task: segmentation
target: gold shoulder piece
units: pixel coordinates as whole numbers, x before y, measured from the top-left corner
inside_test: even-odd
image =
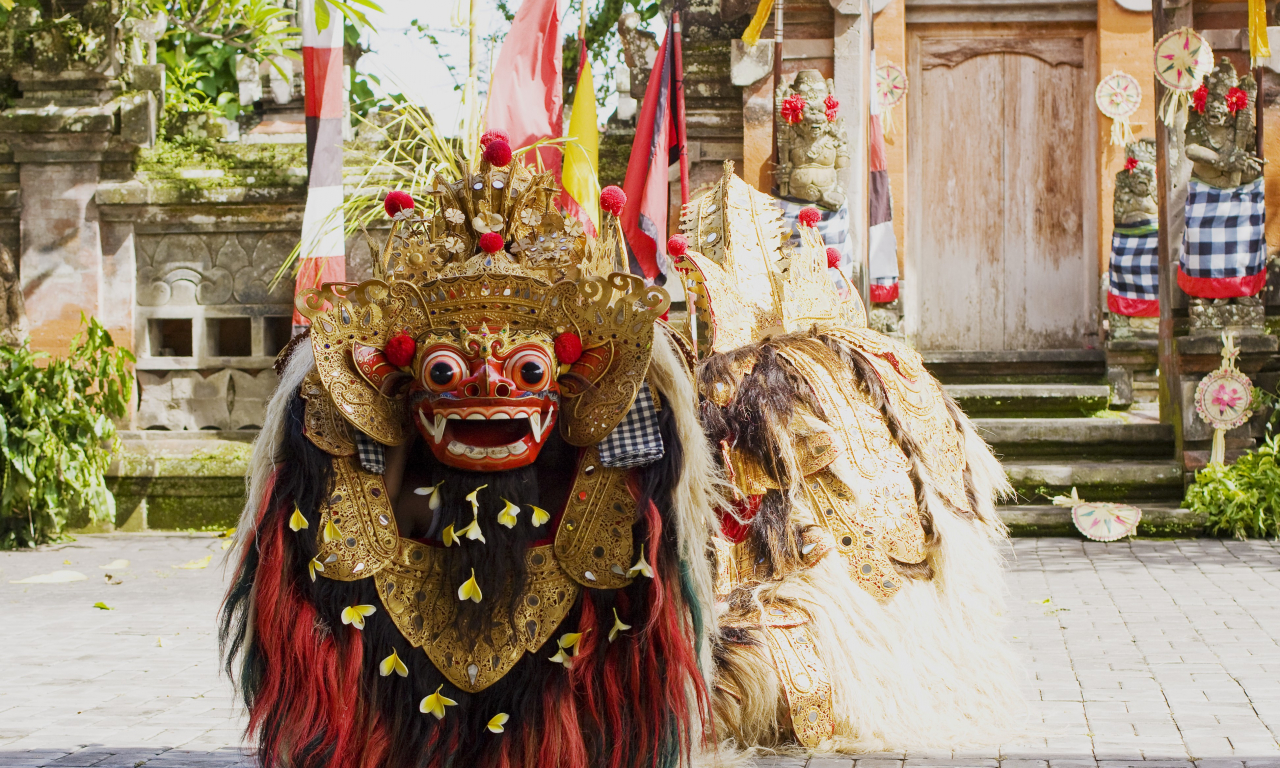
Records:
[[[817,653],[814,640],[809,630],[809,616],[800,608],[777,602],[766,604],[761,615],[763,632],[786,696],[796,737],[802,746],[812,749],[834,734],[835,722],[830,672]]]
[[[357,452],[349,423],[338,415],[335,405],[322,384],[318,370],[313,370],[304,378],[301,388],[301,395],[306,402],[304,414],[304,432],[307,438],[320,449],[333,456],[352,456]]]
[[[353,581],[375,575],[387,565],[398,550],[399,540],[391,505],[382,476],[360,470],[353,457],[335,457],[333,461],[334,473],[334,490],[321,509],[319,528],[316,532],[319,553],[316,558],[323,566],[323,575],[327,578],[343,581]]]
[[[422,648],[433,664],[454,686],[471,693],[482,691],[502,678],[527,653],[537,652],[550,638],[573,607],[580,588],[568,578],[557,564],[550,545],[532,548],[527,552],[528,584],[515,606],[514,619],[507,612],[507,601],[500,601],[493,632],[469,647],[462,644],[453,621],[458,603],[454,591],[457,585],[448,583],[442,569],[439,549],[409,540],[401,540],[401,547],[393,563],[376,577],[377,590],[385,607],[399,630],[412,645]]]
[[[636,516],[636,503],[626,485],[627,470],[606,468],[600,464],[597,449],[593,447],[585,452],[557,533],[554,546],[555,556],[564,572],[583,586],[599,589],[617,589],[629,585],[632,580],[627,573],[635,558],[632,527]]]

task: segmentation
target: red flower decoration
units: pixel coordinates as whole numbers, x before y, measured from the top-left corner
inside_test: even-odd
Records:
[[[675,234],[670,237],[667,244],[667,251],[669,256],[675,257],[684,256],[688,249],[688,239],[682,234]]]
[[[1227,93],[1225,99],[1228,110],[1233,114],[1248,106],[1248,95],[1242,90],[1233,86]]]
[[[493,138],[483,151],[483,158],[493,166],[498,167],[504,167],[510,163],[512,158],[512,151],[509,143],[501,138]]]
[[[795,124],[801,122],[806,104],[805,100],[801,96],[793,94],[783,100],[781,107],[781,113],[784,120],[790,124]]]
[[[480,136],[480,146],[482,150],[486,149],[491,142],[495,140],[501,140],[510,143],[510,139],[508,133],[500,129],[490,129]]]
[[[572,365],[580,359],[583,351],[581,339],[575,332],[565,332],[555,337],[553,344],[556,357],[560,363]]]
[[[827,264],[828,268],[839,268],[841,260],[841,253],[834,247],[827,247],[826,250]]]
[[[1203,114],[1205,110],[1207,101],[1208,93],[1207,87],[1202,83],[1192,95],[1192,106],[1197,113]]]
[[[384,353],[390,363],[398,367],[404,367],[410,364],[416,351],[416,341],[406,333],[400,332],[390,338],[385,346]]]
[[[404,210],[412,210],[415,206],[413,199],[408,193],[401,190],[394,190],[387,193],[384,203],[384,209],[389,217],[393,217],[397,214]]]
[[[1137,167],[1138,163],[1138,159],[1135,157],[1129,157],[1125,159],[1124,170],[1127,171],[1133,171]]]
[[[484,251],[491,254],[503,249],[504,241],[501,235],[496,232],[488,232],[482,234],[479,239],[479,246]]]
[[[624,191],[620,188],[613,185],[605,187],[601,192],[600,197],[600,204],[601,208],[616,216],[620,215],[627,201],[627,197]]]
[[[833,95],[828,95],[824,101],[825,113],[826,119],[830,122],[835,120],[838,114],[839,104],[838,100]]]
[[[814,227],[821,219],[821,213],[816,207],[808,207],[801,210],[798,215],[798,219],[801,224],[808,227]]]

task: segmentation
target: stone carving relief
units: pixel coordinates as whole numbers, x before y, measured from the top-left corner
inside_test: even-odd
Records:
[[[138,303],[143,306],[253,304],[290,304],[293,286],[286,279],[272,291],[268,286],[275,272],[296,244],[298,235],[290,232],[142,235],[138,237]]]
[[[224,369],[206,377],[197,371],[176,371],[170,373],[139,371],[137,375],[141,392],[137,417],[137,429],[187,430],[259,428],[263,422],[267,403],[276,386],[277,378],[273,369],[265,369],[256,374],[234,369]]]

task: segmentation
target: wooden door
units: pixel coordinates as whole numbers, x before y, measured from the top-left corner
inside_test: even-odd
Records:
[[[908,250],[908,325],[920,349],[940,351],[994,351],[1076,349],[1097,345],[1098,277],[1096,241],[1095,125],[1091,111],[1092,79],[1084,50],[1091,41],[1090,32],[992,34],[988,29],[980,34],[951,30],[939,34],[913,33],[910,124],[911,246]]]

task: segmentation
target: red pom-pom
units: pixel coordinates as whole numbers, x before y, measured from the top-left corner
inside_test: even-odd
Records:
[[[808,207],[801,210],[798,215],[798,219],[801,224],[805,226],[812,227],[816,226],[821,219],[821,213],[816,207]]]
[[[1137,167],[1139,160],[1135,157],[1127,157],[1124,166],[1124,171],[1133,171]]]
[[[572,365],[581,358],[583,350],[581,339],[575,332],[565,332],[555,337],[553,344],[556,357],[559,363]]]
[[[627,197],[624,191],[620,188],[612,185],[606,187],[601,191],[600,198],[600,207],[616,216],[620,215],[627,201]]]
[[[781,113],[783,118],[787,123],[794,124],[801,122],[803,118],[803,112],[806,106],[806,102],[801,96],[793,94],[784,99],[781,106]]]
[[[1248,106],[1248,95],[1241,89],[1233,86],[1227,93],[1225,99],[1228,110],[1233,114]]]
[[[834,96],[828,95],[824,101],[825,113],[826,119],[830,122],[835,120],[838,116],[839,102]]]
[[[834,247],[827,247],[826,250],[827,264],[828,268],[839,268],[841,260],[841,253]]]
[[[512,156],[512,151],[509,143],[501,138],[494,138],[484,150],[483,155],[485,160],[495,167],[504,167],[510,163]]]
[[[412,210],[415,206],[413,199],[407,192],[400,190],[394,190],[387,193],[384,203],[384,208],[388,216],[392,217],[404,210]]]
[[[496,232],[488,232],[482,234],[479,239],[479,246],[484,251],[491,254],[503,249],[504,241],[501,235]]]
[[[480,136],[480,146],[482,150],[486,149],[491,142],[495,140],[501,140],[510,143],[510,139],[508,133],[500,129],[490,129]]]
[[[384,350],[384,354],[389,362],[398,367],[404,367],[410,364],[416,351],[416,341],[406,333],[400,332],[391,337],[388,341]]]
[[[688,239],[682,234],[675,234],[670,237],[667,244],[667,251],[670,256],[675,257],[684,256],[688,249]]]
[[[1201,84],[1192,95],[1192,105],[1197,113],[1203,114],[1207,105],[1208,89],[1204,84]]]

